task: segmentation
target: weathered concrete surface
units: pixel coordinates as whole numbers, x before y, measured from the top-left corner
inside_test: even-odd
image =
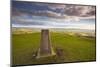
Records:
[[[51,46],[49,36],[49,30],[41,30],[41,39],[40,50],[40,54],[51,54]]]
[[[48,29],[44,29],[42,30],[41,31],[41,37],[40,46],[39,50],[37,54],[37,58],[50,56],[55,55],[55,54],[52,47],[50,40],[49,34],[49,30]]]

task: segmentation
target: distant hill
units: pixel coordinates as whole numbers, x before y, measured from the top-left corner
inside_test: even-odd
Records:
[[[71,35],[86,36],[91,36],[95,37],[95,30],[91,30],[83,29],[50,29],[50,32],[63,33],[65,33]],[[27,34],[32,33],[41,32],[41,29],[37,29],[29,28],[20,28],[12,27],[12,34]]]

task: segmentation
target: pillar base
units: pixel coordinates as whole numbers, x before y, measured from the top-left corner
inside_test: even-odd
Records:
[[[56,54],[53,49],[52,47],[51,49],[51,54],[42,54],[40,53],[40,49],[39,49],[35,58],[37,59],[42,58],[53,56],[57,55]]]

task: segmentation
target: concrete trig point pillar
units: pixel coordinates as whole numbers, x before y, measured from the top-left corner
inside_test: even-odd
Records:
[[[40,50],[40,54],[51,54],[51,46],[49,36],[49,30],[41,30],[41,41]]]
[[[52,47],[50,40],[49,34],[49,30],[47,29],[42,29],[41,32],[41,36],[40,47],[38,52],[36,58],[46,57],[50,56],[55,55],[55,54]]]

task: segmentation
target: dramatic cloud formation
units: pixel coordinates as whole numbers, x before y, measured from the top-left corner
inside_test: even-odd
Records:
[[[72,5],[65,7],[68,9],[65,9],[65,13],[69,15],[73,15],[72,16],[74,15],[75,16],[80,16],[85,17],[94,16],[95,14],[95,7],[91,6],[77,6]]]
[[[13,15],[17,15],[25,13],[33,15],[44,16],[51,17],[60,18],[58,17],[63,18],[65,18],[67,16],[71,16],[82,17],[86,17],[95,16],[95,7],[93,6],[84,6],[74,5],[66,4],[68,5],[59,4],[55,4],[41,3],[32,3],[22,2],[18,2],[14,1],[12,5],[13,5],[12,9]]]
[[[80,5],[64,4],[58,4],[54,3],[56,4],[50,3],[45,3],[29,2],[17,1],[13,1],[12,4],[12,25],[23,26],[23,25],[27,27],[27,25],[31,25],[35,26],[34,25],[38,27],[38,25],[42,25],[43,28],[43,24],[45,26],[53,27],[52,26],[54,27],[67,28],[71,25],[71,27],[79,28],[88,27],[85,29],[89,28],[94,29],[95,25],[94,26],[95,22],[95,6],[84,6]],[[90,24],[90,25],[87,25],[87,26],[84,24],[85,22]],[[92,26],[91,23],[92,23],[93,23]],[[70,23],[72,24],[67,24]]]

